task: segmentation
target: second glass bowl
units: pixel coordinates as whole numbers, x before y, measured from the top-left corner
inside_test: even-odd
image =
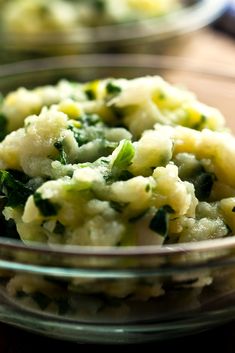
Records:
[[[54,55],[65,55],[70,54],[112,52],[161,53],[170,54],[177,53],[181,46],[191,33],[209,24],[222,14],[225,9],[227,4],[227,0],[184,0],[182,7],[164,16],[148,18],[147,19],[125,22],[118,24],[100,25],[93,27],[80,26],[80,28],[58,32],[54,31],[45,31],[42,33],[35,33],[16,31],[4,30],[4,28],[0,31],[1,47],[1,62],[11,62],[21,59]]]

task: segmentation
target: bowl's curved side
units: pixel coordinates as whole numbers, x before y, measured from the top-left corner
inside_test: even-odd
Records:
[[[40,244],[25,244],[6,238],[3,233],[0,242],[0,320],[48,335],[83,342],[109,343],[142,342],[166,338],[202,330],[233,318],[235,310],[235,272],[234,268],[235,256],[235,237],[191,243],[149,247],[129,248],[99,248],[48,246]],[[220,104],[214,91],[224,83],[230,92],[235,92],[235,72],[231,72],[221,67],[207,70],[194,63],[165,57],[141,56],[85,55],[46,59],[6,65],[0,67],[0,88],[3,93],[22,85],[29,87],[54,82],[63,77],[67,77],[83,81],[98,77],[131,77],[152,74],[161,74],[176,82],[189,83],[189,87],[197,87],[196,93],[201,95],[201,88],[206,81],[210,88],[202,99],[214,101],[215,105]],[[227,106],[234,106],[234,95],[225,95]]]

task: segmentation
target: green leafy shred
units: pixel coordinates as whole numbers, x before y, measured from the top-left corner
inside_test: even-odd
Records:
[[[104,131],[105,125],[101,120],[99,116],[95,114],[87,114],[83,116],[82,115],[79,119],[80,124],[81,122],[81,127],[77,127],[73,125],[69,125],[69,129],[73,132],[75,138],[79,146],[81,146],[87,143],[96,139],[104,139]]]
[[[194,186],[195,190],[195,194],[199,201],[205,201],[209,198],[212,188],[213,184],[215,180],[215,175],[211,173],[205,172],[203,172],[197,176],[196,177],[193,181]]]
[[[110,201],[110,205],[116,212],[121,213],[125,210],[124,209],[128,206],[128,203],[124,202]]]
[[[166,94],[164,92],[160,91],[158,95],[158,98],[161,100],[165,100],[166,98]]]
[[[53,203],[48,199],[43,199],[41,193],[39,192],[35,192],[33,196],[34,198],[34,202],[37,207],[40,211],[43,216],[48,217],[57,215],[58,211],[60,207],[58,204]]]
[[[40,16],[47,18],[47,16],[51,15],[50,14],[50,9],[48,5],[46,4],[41,4],[38,8],[38,10],[40,14]]]
[[[59,160],[61,164],[66,165],[67,163],[67,156],[65,150],[64,151],[63,141],[59,140],[54,143],[54,147],[59,151]]]
[[[95,100],[96,98],[94,91],[91,89],[86,89],[85,91],[86,97],[87,95],[88,100]]]
[[[207,117],[206,116],[202,114],[200,117],[200,119],[197,123],[192,126],[193,129],[198,130],[202,130],[207,120]]]
[[[150,222],[149,227],[151,230],[166,238],[167,234],[168,234],[168,230],[169,216],[167,211],[164,206],[160,208],[159,208],[154,216]]]
[[[0,114],[0,141],[2,141],[5,137],[7,134],[7,119],[5,115],[1,113]]]
[[[106,6],[104,0],[92,0],[92,4],[96,11],[100,13],[101,13],[105,12],[105,8]]]
[[[135,150],[133,144],[128,140],[122,140],[119,145],[115,151],[116,152],[117,152],[116,156],[112,164],[112,173],[116,173],[120,174],[120,172],[127,169],[129,165],[130,165],[135,153]]]
[[[147,184],[145,188],[145,191],[148,192],[149,192],[151,188],[150,185],[151,184]]]
[[[0,192],[2,196],[6,197],[6,206],[15,207],[24,205],[29,196],[34,192],[33,188],[28,186],[26,183],[29,179],[26,175],[20,172],[16,171],[10,171],[1,170],[0,173]]]
[[[122,89],[111,81],[109,81],[106,86],[107,93],[112,94],[119,94],[122,90]]]
[[[121,171],[121,172],[118,177],[118,181],[126,181],[134,177],[134,175],[130,172],[128,170],[125,170]]]
[[[173,208],[169,205],[164,205],[163,208],[167,213],[171,214],[175,212]]]
[[[195,190],[195,194],[199,201],[207,201],[210,196],[213,185],[216,178],[215,174],[207,171],[204,167],[200,162],[196,160],[190,169],[184,166],[188,164],[187,163],[183,163],[176,160],[176,165],[178,166],[179,170],[179,176],[183,181],[187,181],[193,184]]]
[[[99,115],[95,114],[85,114],[80,117],[79,118],[79,122],[81,122],[83,126],[93,126],[98,124],[102,124],[102,121]]]

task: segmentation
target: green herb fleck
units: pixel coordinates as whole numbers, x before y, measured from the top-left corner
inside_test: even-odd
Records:
[[[195,194],[199,201],[204,201],[208,199],[210,195],[215,178],[214,174],[206,172],[203,172],[197,176],[193,182],[195,189]]]
[[[159,92],[158,97],[160,100],[164,100],[166,97],[165,93],[161,92]]]
[[[7,134],[7,119],[5,115],[1,113],[0,114],[0,141],[2,141],[5,137]]]
[[[123,170],[119,175],[117,180],[120,181],[126,181],[132,178],[134,175],[130,172],[126,170]]]
[[[114,105],[113,104],[110,108],[111,111],[117,120],[120,120],[124,118],[125,114],[125,110],[122,108],[120,108]]]
[[[6,205],[14,208],[25,203],[28,197],[32,194],[34,190],[30,187],[24,184],[25,181],[29,179],[26,175],[20,172],[9,171],[1,170],[0,173],[0,191],[1,195],[5,196],[7,200]],[[24,182],[18,181],[17,178],[21,177]]]
[[[82,146],[82,145],[87,143],[89,141],[84,130],[85,129],[82,129],[75,127],[71,125],[70,124],[69,129],[72,130],[76,141],[77,141],[78,145],[78,146]]]
[[[207,118],[206,116],[202,114],[201,117],[201,122],[202,124],[206,122]]]
[[[135,150],[133,144],[128,140],[122,140],[117,148],[114,152],[115,153],[116,151],[116,157],[113,162],[112,165],[112,173],[118,173],[119,175],[122,170],[126,170],[129,165],[130,165],[135,153]]]
[[[145,188],[145,191],[148,192],[150,191],[150,184],[147,184]]]
[[[106,88],[107,92],[110,94],[118,94],[123,90],[118,86],[116,85],[111,81],[107,83]]]
[[[98,160],[100,161],[100,162],[106,165],[109,164],[109,160],[107,159],[102,158]]]
[[[85,91],[86,97],[87,95],[88,100],[95,100],[96,98],[94,91],[91,89],[86,89]]]
[[[97,12],[98,11],[100,13],[104,12],[105,10],[105,2],[102,0],[93,0],[93,5]]]
[[[168,232],[168,214],[166,210],[163,207],[159,209],[158,210],[152,219],[149,225],[149,228],[153,231],[157,233],[165,238],[167,236]]]
[[[38,7],[38,11],[40,15],[40,16],[44,17],[48,17],[46,16],[50,15],[50,9],[46,4],[42,4]]]
[[[76,140],[79,146],[81,146],[91,141],[95,141],[93,140],[98,139],[104,140],[104,133],[105,125],[101,120],[99,116],[95,114],[92,114],[88,115],[88,114],[79,118],[79,122],[81,122],[81,127],[77,127],[71,124],[69,125],[68,129],[70,129],[73,133]]]
[[[67,158],[66,153],[63,146],[63,141],[59,140],[54,143],[54,147],[59,151],[59,160],[61,164],[66,165],[67,163]]]
[[[167,213],[171,214],[175,212],[173,208],[169,205],[164,205],[163,208]]]
[[[206,116],[202,114],[200,117],[200,120],[192,126],[193,129],[198,130],[202,130],[203,126],[206,122],[207,118]]]
[[[79,119],[79,121],[83,124],[81,125],[89,126],[93,126],[99,124],[97,123],[102,123],[102,121],[99,115],[95,114],[86,114],[82,115]]]
[[[43,216],[48,217],[57,215],[58,211],[60,207],[58,204],[55,204],[50,201],[48,200],[50,199],[43,199],[41,193],[37,192],[35,192],[33,198],[34,196],[34,200],[35,204],[40,211]]]
[[[116,212],[121,213],[125,210],[124,209],[128,206],[128,203],[122,202],[110,201],[110,205]]]

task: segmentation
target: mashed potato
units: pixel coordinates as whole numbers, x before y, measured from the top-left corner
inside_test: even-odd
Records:
[[[200,102],[192,92],[172,85],[159,76],[147,76],[129,80],[110,78],[83,83],[79,83],[62,80],[57,85],[37,87],[30,90],[22,87],[6,95],[1,101],[0,114],[1,131],[0,154],[1,226],[7,236],[20,239],[26,244],[34,242],[47,243],[51,248],[53,244],[116,247],[173,244],[227,237],[233,235],[235,230],[235,138],[226,128],[224,119],[219,111]],[[21,273],[17,273],[4,280],[6,294],[29,309],[44,310],[58,314],[88,318],[93,314],[122,318],[129,313],[134,301],[145,301],[165,295],[167,308],[169,294],[176,288],[174,304],[178,311],[200,307],[199,297],[204,287],[213,285],[214,275],[208,271],[172,276],[170,293],[160,278],[102,279],[77,277],[61,281],[52,278]],[[162,300],[159,306],[154,307],[153,313],[161,312]],[[112,297],[119,301],[112,306]],[[146,313],[152,313],[150,300],[150,309],[146,309]],[[134,319],[132,311],[130,317]]]
[[[84,83],[74,83],[63,80],[54,86],[37,87],[31,90],[20,88],[4,97],[1,106],[2,132],[5,136],[0,144],[1,194],[5,201],[2,214],[4,224],[14,221],[16,228],[15,233],[25,242],[31,241],[92,246],[135,246],[195,241],[228,236],[235,231],[235,179],[233,175],[235,168],[235,139],[225,128],[224,119],[219,111],[198,101],[193,93],[168,83],[158,76],[131,79],[108,79]]]

